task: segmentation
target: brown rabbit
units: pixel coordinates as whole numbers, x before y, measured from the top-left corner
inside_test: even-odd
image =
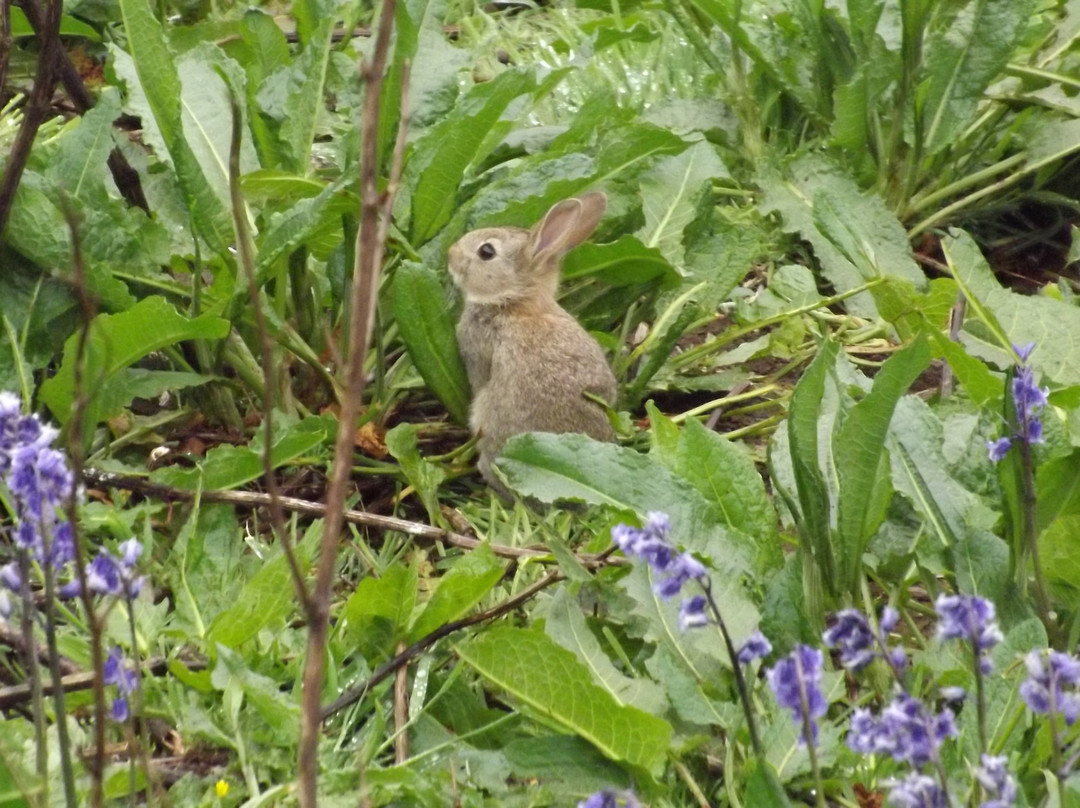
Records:
[[[556,301],[561,259],[566,252],[585,241],[597,227],[606,207],[606,195],[594,192],[556,203],[532,230],[510,227],[480,229],[466,234],[449,249],[449,271],[464,296],[465,306],[457,328],[458,341],[473,391],[470,426],[479,437],[479,469],[486,481],[502,494],[507,493],[491,471],[491,462],[509,437],[524,432],[582,433],[599,440],[612,441],[616,437],[603,407],[583,395],[590,392],[614,406],[617,385],[600,347]]]

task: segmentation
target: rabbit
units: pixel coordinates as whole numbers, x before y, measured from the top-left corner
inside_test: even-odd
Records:
[[[606,208],[606,196],[598,191],[556,203],[532,230],[514,227],[484,228],[467,233],[449,249],[448,267],[454,282],[464,295],[464,308],[457,326],[457,338],[473,393],[469,426],[479,438],[479,471],[490,486],[506,499],[509,493],[495,477],[490,464],[509,437],[523,432],[582,433],[601,441],[614,441],[616,436],[603,406],[583,395],[592,393],[613,407],[617,392],[615,378],[598,343],[556,301],[561,259],[571,249],[585,241],[596,228]]]

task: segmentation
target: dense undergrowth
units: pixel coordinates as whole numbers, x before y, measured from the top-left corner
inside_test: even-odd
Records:
[[[379,8],[327,0],[249,8],[224,3],[68,0],[56,44],[48,33],[53,1],[11,7],[12,46],[2,51],[0,373],[0,806],[141,802],[172,806],[308,804],[301,746],[314,742],[319,804],[336,805],[789,805],[1067,805],[1080,798],[1074,755],[1080,625],[1080,306],[1077,301],[1080,6],[1075,0],[679,0],[477,5],[470,0],[390,2],[394,32],[374,121],[356,65],[379,63]],[[566,257],[560,300],[604,347],[619,384],[616,446],[573,435],[522,435],[508,443],[496,470],[519,497],[507,505],[480,482],[467,426],[470,391],[453,332],[459,304],[444,270],[447,247],[473,227],[535,224],[553,203],[594,188],[607,193],[608,210],[594,238]],[[380,278],[352,448],[344,535],[326,588],[312,586],[325,543],[323,514],[356,319],[352,277]],[[393,204],[380,275],[363,275],[362,174]],[[313,715],[301,697],[323,596],[330,612]],[[303,712],[323,730],[305,741]]]

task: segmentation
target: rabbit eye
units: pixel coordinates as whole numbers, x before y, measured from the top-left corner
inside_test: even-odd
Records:
[[[486,261],[493,259],[496,255],[496,249],[491,243],[487,242],[481,244],[477,251],[478,256],[483,260]]]

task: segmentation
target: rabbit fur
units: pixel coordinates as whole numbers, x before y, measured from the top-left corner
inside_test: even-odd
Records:
[[[456,334],[473,393],[469,427],[479,436],[479,468],[485,480],[502,495],[506,490],[493,475],[491,463],[509,437],[523,432],[582,433],[603,441],[614,441],[615,434],[603,407],[583,395],[591,392],[613,407],[616,397],[616,382],[599,344],[556,301],[562,255],[586,240],[597,227],[607,205],[603,193],[594,192],[556,203],[532,230],[514,227],[487,228],[469,232],[449,249],[448,268],[465,301]]]

